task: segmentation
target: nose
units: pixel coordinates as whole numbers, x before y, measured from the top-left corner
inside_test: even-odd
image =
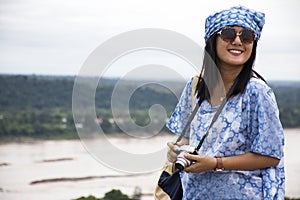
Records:
[[[241,33],[237,33],[235,38],[232,43],[232,44],[241,45],[242,43],[241,39],[240,38]]]

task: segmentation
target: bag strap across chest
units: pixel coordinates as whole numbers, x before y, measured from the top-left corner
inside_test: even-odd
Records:
[[[238,80],[239,79],[236,79],[230,89],[226,95],[226,96],[222,101],[218,109],[214,115],[209,127],[204,135],[201,139],[198,145],[195,150],[196,151],[198,151],[201,147],[205,139],[208,135],[211,128],[219,116],[223,109],[227,101],[232,95],[235,87],[236,87]],[[199,102],[197,102],[197,103],[190,115],[188,120],[181,133],[177,139],[175,143],[176,144],[180,141],[185,134],[190,124],[197,112],[199,108],[201,103]],[[193,80],[192,87],[192,104],[193,106],[194,102],[196,95],[195,93],[199,77],[195,76]]]

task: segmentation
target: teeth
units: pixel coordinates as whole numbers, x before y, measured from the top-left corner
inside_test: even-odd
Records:
[[[235,53],[242,53],[242,51],[238,50],[229,50],[230,52]]]

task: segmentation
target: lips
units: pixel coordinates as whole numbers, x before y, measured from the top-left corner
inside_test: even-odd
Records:
[[[228,50],[231,54],[235,55],[239,55],[243,53],[245,51],[238,49],[230,49]]]

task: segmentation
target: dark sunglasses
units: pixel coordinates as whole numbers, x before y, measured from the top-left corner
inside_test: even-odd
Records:
[[[241,32],[237,33],[233,27],[226,27],[222,29],[217,33],[221,38],[223,40],[226,42],[233,42],[237,36],[239,36],[242,43],[243,42],[245,44],[249,44],[253,42],[256,38],[256,36],[255,32],[250,29],[243,29]]]

